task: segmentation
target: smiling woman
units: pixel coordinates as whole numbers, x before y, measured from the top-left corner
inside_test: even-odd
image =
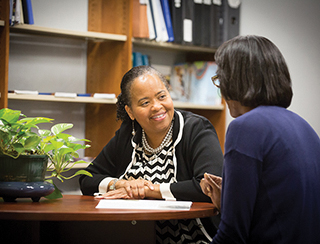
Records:
[[[117,108],[117,118],[123,121],[119,130],[87,169],[94,177],[80,177],[81,189],[84,195],[92,195],[99,192],[100,198],[149,199],[181,200],[203,202],[210,202],[210,198],[201,191],[200,182],[205,172],[221,175],[223,157],[216,131],[211,123],[205,118],[189,112],[175,110],[169,93],[166,80],[163,75],[156,70],[148,66],[139,66],[131,69],[123,76],[121,84],[121,93],[118,97]],[[220,216],[210,218],[200,219],[162,221],[157,222],[157,238],[159,244],[163,239],[176,243],[182,240],[189,240],[193,242],[209,243],[216,230],[215,226],[219,223]]]

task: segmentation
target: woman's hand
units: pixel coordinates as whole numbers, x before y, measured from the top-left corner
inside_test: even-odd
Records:
[[[205,173],[203,178],[200,183],[203,193],[210,197],[213,203],[218,210],[220,210],[221,206],[221,194],[222,178],[211,174]]]
[[[151,181],[148,181],[141,178],[137,179],[121,180],[120,180],[116,183],[116,187],[114,188],[119,189],[124,188],[126,191],[128,196],[133,199],[144,199],[146,196],[146,189],[145,187],[149,188],[150,190],[154,190],[154,187]]]
[[[109,191],[101,196],[96,197],[98,198],[115,199],[143,199],[147,197],[147,193],[155,190],[155,186],[149,181],[142,179],[143,178],[137,179],[132,179],[132,178],[128,180],[120,180],[116,182],[115,187],[116,190],[110,191]]]
[[[130,199],[130,197],[127,193],[125,189],[126,188],[120,188],[120,189],[112,191],[110,191],[101,195],[94,197],[97,199]]]

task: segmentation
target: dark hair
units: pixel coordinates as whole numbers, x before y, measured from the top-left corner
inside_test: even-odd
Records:
[[[271,105],[280,106],[286,108],[291,104],[292,96],[291,80],[287,65],[283,56],[277,47],[271,41],[264,37],[250,35],[248,36],[238,36],[222,44],[218,49],[215,55],[215,60],[218,66],[217,73],[220,83],[221,95],[227,100],[235,100],[241,103],[241,105],[254,108],[260,105]]]
[[[125,105],[131,107],[131,86],[134,80],[139,77],[144,75],[153,74],[159,77],[159,78],[165,85],[168,90],[168,84],[166,79],[163,74],[162,74],[158,71],[150,66],[136,66],[131,69],[123,76],[120,87],[121,88],[121,92],[118,96],[116,106],[117,104],[117,120],[122,120],[122,121],[130,119],[125,109]]]

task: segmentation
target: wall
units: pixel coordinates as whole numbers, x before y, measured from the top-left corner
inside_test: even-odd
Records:
[[[33,90],[41,92],[67,92],[86,93],[86,66],[87,48],[86,41],[73,39],[15,34],[10,33],[9,68],[9,90]],[[78,31],[87,31],[88,16],[88,0],[82,0],[54,1],[48,0],[32,0],[34,22],[36,26],[55,28]],[[63,122],[68,123],[73,123],[74,127],[67,132],[78,138],[85,138],[85,104],[71,103],[49,102],[25,101],[9,100],[8,107],[14,109],[19,109],[25,114],[30,117],[43,116],[54,118],[55,123]],[[41,125],[41,128],[50,128],[50,125]],[[83,156],[83,150],[79,154]]]
[[[40,92],[51,92],[60,91],[82,93],[86,93],[86,75],[87,49],[86,41],[62,38],[44,37],[41,36],[10,34],[9,81],[9,90],[36,90]],[[55,1],[49,0],[32,0],[35,26],[39,26],[78,31],[87,31],[88,15],[88,0],[70,0],[66,1],[60,0]],[[63,122],[68,123],[73,123],[75,127],[65,132],[71,134],[78,138],[85,138],[85,104],[71,103],[26,101],[8,100],[9,108],[20,110],[29,117],[42,116],[53,118],[55,123]],[[79,189],[78,176],[62,183],[58,180],[54,179],[55,183],[64,194],[81,194]],[[41,125],[41,128],[49,129],[52,125]],[[84,156],[83,150],[79,150],[80,156]],[[74,174],[77,170],[71,170]]]
[[[240,35],[252,34],[265,36],[277,45],[287,61],[292,80],[294,96],[291,105],[289,109],[297,113],[309,122],[320,136],[320,98],[319,94],[320,90],[320,73],[319,69],[320,61],[320,53],[319,49],[320,39],[320,33],[319,29],[320,23],[320,1],[318,0],[255,0],[242,0],[241,8]],[[228,124],[232,118],[228,115]]]

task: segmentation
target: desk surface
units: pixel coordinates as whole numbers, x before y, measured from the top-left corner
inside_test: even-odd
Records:
[[[174,219],[197,218],[209,217],[217,214],[212,203],[193,202],[190,210],[137,210],[97,209],[95,208],[99,201],[91,196],[69,195],[64,195],[62,199],[50,200],[43,198],[38,202],[33,202],[29,199],[18,199],[15,203],[0,202],[0,220],[26,220],[49,221],[120,221],[143,220],[161,220]]]

